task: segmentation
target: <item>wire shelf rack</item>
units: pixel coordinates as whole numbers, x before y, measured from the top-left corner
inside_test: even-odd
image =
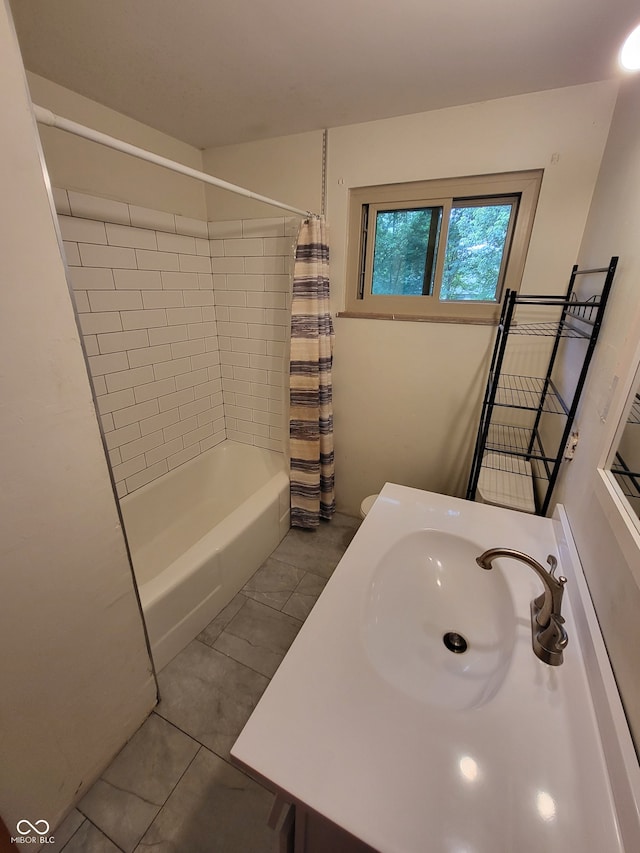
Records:
[[[567,323],[563,323],[557,322],[544,322],[524,323],[512,326],[512,334],[517,335],[541,336],[571,338],[587,338],[588,334],[584,331]]]
[[[530,297],[524,295],[519,298],[519,303],[528,307],[537,306],[542,309],[555,308],[561,312],[560,316],[553,321],[513,323],[510,331],[513,335],[545,336],[571,338],[589,338],[591,334],[591,329],[598,320],[601,301],[600,296],[593,296],[583,301],[578,300],[574,292],[568,296]]]
[[[551,496],[557,480],[591,359],[598,337],[618,258],[613,256],[607,267],[581,270],[573,266],[566,292],[561,295],[522,295],[510,290],[505,295],[486,384],[466,498],[474,500],[480,480],[484,491],[507,495],[501,505],[545,515],[550,507]],[[577,276],[605,275],[600,294],[584,299],[579,299],[574,291]],[[573,371],[566,370],[561,338],[581,339],[583,343],[571,356]],[[553,343],[519,345],[508,346],[513,336],[527,336],[553,339]],[[528,374],[521,372],[525,356],[538,366]],[[631,417],[640,424],[640,396],[636,401]],[[530,497],[535,503],[535,510],[529,509]],[[537,375],[544,362],[544,376]],[[525,490],[522,478],[529,481]]]
[[[539,439],[535,439],[532,447],[532,434],[530,428],[498,423],[491,423],[488,430],[485,448],[486,454],[491,453],[491,459],[486,455],[483,461],[483,466],[493,467],[509,472],[516,472],[512,459],[539,460],[543,462],[554,462],[554,457],[546,454]],[[535,466],[537,471],[539,467],[542,471],[541,476],[546,477],[542,466]]]
[[[498,406],[523,409],[534,411],[540,411],[562,415],[567,413],[567,407],[552,381],[544,378],[513,374],[501,374],[498,380],[494,404]]]

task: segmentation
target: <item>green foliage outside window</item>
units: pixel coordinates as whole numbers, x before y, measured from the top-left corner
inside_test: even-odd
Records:
[[[442,301],[495,301],[499,277],[512,208],[511,204],[455,206],[451,209],[443,274],[439,297]],[[425,271],[428,255],[429,236],[432,226],[439,230],[442,207],[379,211],[376,216],[372,284],[372,293],[378,295],[407,295],[412,296],[430,294],[435,254],[433,250],[425,287]]]
[[[376,218],[374,257],[372,285],[372,293],[383,295],[422,295],[428,242],[432,216],[441,210],[434,208],[422,208],[411,210],[403,209],[378,212]]]
[[[511,205],[455,206],[451,212],[444,268],[440,294],[440,300],[467,300],[490,301],[495,300],[507,232],[512,209]]]

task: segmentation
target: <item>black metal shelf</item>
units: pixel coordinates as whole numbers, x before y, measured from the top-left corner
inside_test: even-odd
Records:
[[[504,407],[522,409],[536,412],[540,409],[545,412],[563,415],[568,413],[568,408],[552,381],[545,378],[530,376],[510,374],[502,374],[497,378],[494,405]]]
[[[467,499],[475,499],[480,478],[491,483],[492,494],[499,491],[499,479],[494,472],[500,472],[508,483],[503,504],[544,516],[548,510],[590,363],[599,333],[618,259],[612,256],[608,267],[581,270],[573,266],[566,293],[559,295],[522,295],[510,290],[505,294],[486,386],[467,492]],[[522,359],[522,351],[514,355],[510,342],[515,337],[524,335],[552,339],[553,345],[530,355],[537,360],[546,359],[545,376],[523,374],[509,369],[510,362]],[[572,356],[572,363],[580,362],[580,368],[571,388],[567,390],[567,377],[563,377],[563,395],[558,390],[556,361],[562,339],[575,339],[577,347],[584,343],[584,353]],[[578,275],[605,275],[600,294],[584,300],[577,298],[574,289]],[[520,478],[533,481],[531,505],[524,499],[519,486]],[[522,412],[514,417],[527,423],[505,424],[503,412]],[[640,424],[640,400],[633,415]],[[508,502],[513,491],[514,503]],[[549,446],[545,450],[543,437]]]
[[[533,452],[530,448],[531,436],[531,429],[526,427],[520,427],[498,423],[491,423],[488,430],[485,446],[485,459],[482,467],[490,467],[506,471],[513,471],[514,467],[510,461],[501,462],[501,457],[531,459],[533,455],[542,462],[553,462],[555,457],[546,454],[541,444],[537,442]],[[487,462],[486,457],[489,453],[493,454],[492,460]]]
[[[559,322],[540,322],[538,323],[524,323],[512,327],[512,334],[516,335],[545,336],[554,338],[558,336],[568,338],[588,338],[588,334],[581,330],[565,324],[562,327]]]

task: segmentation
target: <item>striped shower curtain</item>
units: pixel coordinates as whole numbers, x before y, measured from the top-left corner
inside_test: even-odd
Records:
[[[308,219],[302,223],[296,248],[292,299],[291,328],[290,391],[291,526],[313,529],[318,526],[320,518],[329,520],[335,511],[332,392],[331,370],[332,366],[333,328],[329,307],[329,249],[324,217]]]

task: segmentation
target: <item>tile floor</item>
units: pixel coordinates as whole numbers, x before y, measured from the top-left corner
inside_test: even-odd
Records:
[[[360,521],[337,513],[333,520],[313,532],[291,529],[279,546],[226,608],[158,675],[161,702],[55,833],[55,848],[70,853],[260,853],[272,853],[276,839],[266,823],[273,799],[270,792],[230,763],[229,751],[356,531]]]

